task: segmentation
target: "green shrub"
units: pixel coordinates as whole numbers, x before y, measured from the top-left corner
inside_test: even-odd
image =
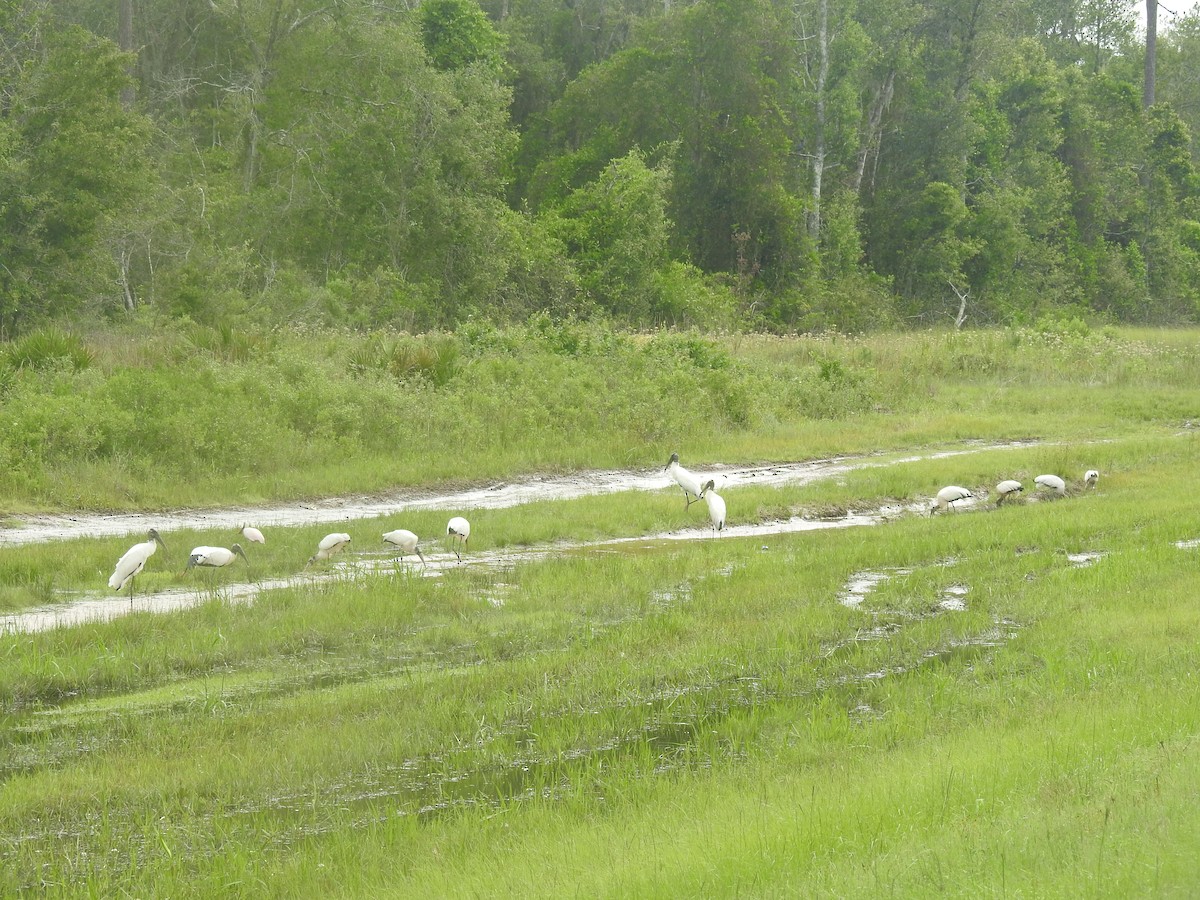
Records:
[[[65,365],[71,369],[77,371],[90,367],[94,361],[93,355],[80,338],[74,335],[52,327],[46,327],[19,338],[6,348],[4,359],[11,368],[40,370],[55,366]]]

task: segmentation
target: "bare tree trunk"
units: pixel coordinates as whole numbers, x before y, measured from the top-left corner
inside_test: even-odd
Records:
[[[868,116],[867,127],[858,154],[857,165],[851,179],[851,188],[855,194],[859,194],[866,170],[868,160],[873,150],[878,154],[883,115],[890,103],[894,92],[895,69],[889,69],[882,85],[876,90]]]
[[[820,238],[821,222],[822,185],[826,154],[825,132],[826,106],[826,85],[828,80],[829,60],[828,33],[828,0],[818,0],[818,69],[815,88],[816,94],[814,147],[812,163],[812,206],[808,219],[808,234],[815,243]]]
[[[1146,0],[1146,32],[1143,107],[1148,108],[1155,103],[1157,10],[1158,6],[1157,0]]]
[[[121,51],[128,53],[134,52],[133,29],[133,0],[119,0],[118,44]],[[134,85],[131,83],[121,89],[120,102],[123,108],[127,110],[131,108],[135,100],[136,95]]]
[[[960,300],[960,306],[955,321],[955,329],[959,331],[964,323],[967,316],[967,303],[970,292],[969,287],[965,292],[961,290],[952,282],[948,282],[951,287]]]

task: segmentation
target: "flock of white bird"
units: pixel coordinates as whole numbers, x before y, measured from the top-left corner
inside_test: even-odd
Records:
[[[160,546],[166,551],[166,546],[156,529],[152,528],[148,532],[148,540],[132,545],[118,561],[108,583],[111,589],[120,592],[129,586],[131,603],[133,599],[134,580]],[[184,571],[197,567],[219,568],[229,565],[239,556],[249,564],[249,559],[240,543],[234,543],[230,548],[205,546],[193,547]],[[351,542],[350,534],[337,532],[328,534],[320,540],[315,554],[307,560],[306,567],[315,562],[325,560],[343,551]],[[401,559],[404,555],[415,553],[425,565],[425,559],[419,548],[417,534],[405,529],[397,529],[383,534],[383,541],[399,549]],[[465,549],[470,533],[470,525],[467,519],[457,515],[448,522],[447,537]],[[248,543],[266,544],[266,539],[260,529],[246,524],[239,532]],[[461,555],[455,545],[455,555],[461,562]]]
[[[976,496],[971,490],[955,485],[943,487],[931,502],[930,515],[942,510],[956,508],[954,504],[964,500],[972,499]],[[1066,481],[1058,475],[1044,474],[1035,477],[1034,482],[1038,489],[1056,496],[1066,496],[1068,489]],[[1025,488],[1020,481],[1009,479],[998,483],[995,488],[997,507],[1018,496]],[[1082,484],[1084,488],[1094,488],[1099,481],[1099,470],[1089,469],[1084,473]]]
[[[672,453],[665,470],[683,491],[687,508],[702,499],[706,502],[712,528],[718,535],[726,527],[726,501],[717,491],[715,478],[702,478],[681,465],[678,453]],[[159,547],[166,548],[158,532],[151,527],[146,541],[135,544],[119,559],[108,583],[113,590],[120,592],[129,586],[131,603],[133,598],[134,580]],[[231,548],[200,546],[191,550],[185,571],[198,567],[225,567],[239,557],[250,564],[241,543],[234,543]],[[400,557],[414,553],[426,564],[416,533],[405,529],[398,529],[382,534],[383,541],[400,550]],[[352,542],[349,533],[329,533],[319,542],[316,552],[305,565],[325,560],[343,551]],[[960,501],[974,498],[974,492],[959,486],[951,485],[941,489],[931,502],[930,515],[941,510],[952,509]],[[462,516],[454,516],[447,523],[446,535],[457,558],[461,562],[460,545],[465,551],[471,530],[470,522]],[[1038,475],[1034,480],[1037,487],[1063,497],[1067,492],[1067,483],[1056,474]],[[1017,496],[1025,489],[1020,481],[1008,479],[996,484],[997,506]],[[247,525],[239,531],[246,542],[265,544],[265,538],[260,529]],[[1085,488],[1095,487],[1100,473],[1092,468],[1084,474],[1083,484]]]

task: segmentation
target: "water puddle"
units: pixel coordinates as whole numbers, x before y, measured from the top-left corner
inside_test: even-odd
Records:
[[[677,487],[665,471],[657,468],[649,471],[608,470],[580,472],[565,476],[536,476],[520,482],[503,482],[481,487],[445,492],[432,492],[414,488],[373,497],[344,497],[294,504],[153,513],[32,516],[13,527],[0,528],[0,545],[19,545],[55,540],[143,533],[152,525],[160,531],[180,529],[236,529],[251,521],[262,527],[290,527],[373,518],[408,510],[429,509],[461,510],[505,508],[538,501],[561,500],[628,491],[655,491]],[[745,485],[802,485],[865,468],[882,467],[947,458],[992,450],[1034,446],[1034,442],[1018,441],[880,459],[868,457],[838,457],[813,461],[740,467],[717,464],[700,468],[699,474],[724,477],[729,488]]]
[[[1087,568],[1106,556],[1106,552],[1100,551],[1087,551],[1073,554],[1068,554],[1067,558],[1073,567],[1078,568]]]
[[[965,598],[969,591],[969,587],[965,585],[951,585],[943,590],[938,606],[941,609],[949,611],[964,611],[967,609]]]
[[[1195,549],[1200,547],[1200,538],[1196,539],[1182,540],[1174,542],[1174,546],[1180,549],[1186,550]]]
[[[894,577],[910,575],[913,570],[909,568],[896,568],[883,571],[866,571],[857,573],[850,578],[839,597],[839,601],[845,606],[852,608],[856,608],[860,606],[869,594],[884,582]]]

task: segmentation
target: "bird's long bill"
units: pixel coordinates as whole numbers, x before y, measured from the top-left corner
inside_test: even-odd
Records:
[[[153,539],[165,552],[169,552],[167,547],[165,543],[160,536],[156,533],[153,538]]]

